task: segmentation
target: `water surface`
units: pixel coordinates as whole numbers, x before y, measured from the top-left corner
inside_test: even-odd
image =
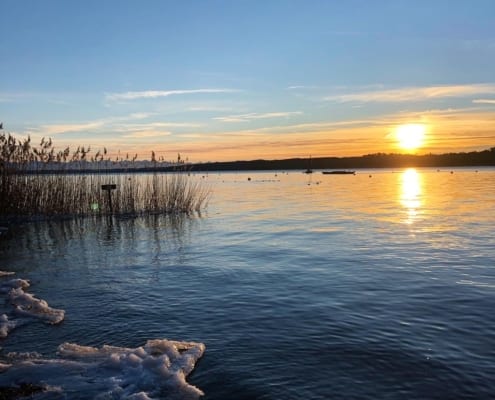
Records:
[[[135,349],[150,339],[167,339],[205,343],[206,351],[187,381],[204,391],[204,399],[490,399],[495,391],[495,321],[492,317],[495,300],[495,169],[467,169],[438,171],[427,169],[358,171],[357,175],[305,175],[299,172],[252,172],[193,175],[212,187],[212,195],[207,210],[199,216],[154,216],[124,219],[116,218],[29,224],[15,228],[13,237],[0,242],[1,269],[16,272],[17,277],[31,280],[31,291],[54,307],[65,310],[65,319],[59,326],[28,322],[12,331],[2,343],[3,352],[36,352],[48,359],[57,357],[57,347],[65,342],[98,347],[107,344]],[[93,398],[94,393],[78,393],[79,398]]]

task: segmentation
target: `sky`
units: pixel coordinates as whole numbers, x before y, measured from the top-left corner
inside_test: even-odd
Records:
[[[176,159],[178,154],[192,162],[331,156],[353,156],[381,152],[436,153],[481,150],[495,146],[495,0],[372,0],[186,0],[182,1],[124,0],[0,0],[0,116],[5,132],[39,141],[43,137],[51,137],[57,148],[89,146],[94,150],[106,147],[112,155],[129,153],[148,160],[152,151],[166,160]],[[422,139],[415,149],[402,148],[396,132],[405,126],[421,127]]]

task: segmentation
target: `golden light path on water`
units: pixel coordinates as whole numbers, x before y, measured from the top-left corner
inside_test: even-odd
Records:
[[[411,167],[403,172],[401,178],[401,184],[400,201],[407,213],[407,217],[404,222],[408,224],[412,224],[418,219],[423,202],[422,195],[422,179],[421,174]]]

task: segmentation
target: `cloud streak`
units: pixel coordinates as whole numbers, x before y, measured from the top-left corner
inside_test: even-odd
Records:
[[[381,102],[385,103],[394,102],[399,102],[420,101],[446,98],[471,96],[483,94],[495,94],[495,84],[473,84],[471,85],[430,86],[426,87],[411,87],[383,90],[367,91],[356,93],[334,95],[325,97],[324,100],[342,102]]]
[[[68,133],[104,131],[119,133],[129,133],[129,137],[150,137],[151,133],[147,135],[143,132],[155,132],[157,137],[161,135],[165,130],[173,128],[199,128],[201,124],[185,122],[161,122],[135,123],[134,121],[146,119],[155,114],[141,112],[139,113],[133,113],[127,116],[116,117],[112,117],[90,121],[68,124],[69,123],[47,124],[28,129],[29,133],[37,134],[41,134],[46,136],[63,134]],[[141,135],[136,134],[142,131]]]
[[[476,99],[472,101],[474,102],[472,103],[479,104],[491,104],[495,105],[495,99]]]
[[[43,125],[38,128],[32,128],[31,131],[34,132],[38,132],[48,136],[51,135],[55,135],[65,133],[81,132],[88,131],[92,131],[101,128],[105,125],[105,121],[94,121],[90,122],[75,124],[55,124]]]
[[[201,89],[179,90],[159,90],[137,91],[131,91],[120,93],[110,93],[106,94],[107,101],[129,101],[143,99],[153,99],[179,95],[204,94],[229,93],[237,91],[233,89],[217,88],[212,88],[210,89]]]
[[[279,112],[257,113],[250,113],[246,114],[234,115],[222,117],[216,117],[212,119],[216,120],[230,123],[233,122],[247,122],[253,120],[265,119],[280,118],[288,118],[296,115],[300,115],[304,113],[297,111],[291,111],[289,112]]]
[[[114,132],[126,132],[149,131],[154,131],[159,130],[165,128],[197,128],[202,125],[196,123],[180,122],[149,122],[151,123],[137,124],[122,124],[114,127]]]
[[[172,134],[171,132],[167,131],[161,131],[146,130],[142,131],[137,131],[123,136],[123,137],[128,138],[136,139],[153,138],[168,136]]]

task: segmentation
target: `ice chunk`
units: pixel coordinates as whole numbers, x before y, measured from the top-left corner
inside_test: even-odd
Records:
[[[20,288],[24,289],[29,288],[30,284],[28,280],[18,279],[12,279],[7,281],[0,284],[0,293],[9,293],[11,289],[16,289]]]
[[[9,320],[8,316],[6,314],[2,314],[1,316],[0,314],[0,338],[5,338],[8,336],[9,332],[13,330],[17,325],[17,321]]]
[[[40,319],[45,322],[51,324],[58,324],[65,318],[65,311],[59,309],[51,308],[45,300],[39,299],[28,293],[24,290],[30,287],[30,282],[27,280],[15,278],[0,283],[0,294],[6,295],[8,302],[13,308],[12,310],[17,314],[17,318],[4,307],[0,313],[0,339],[6,338],[13,329],[27,320],[18,317],[34,317]]]
[[[142,347],[132,348],[105,346],[99,348],[67,343],[60,345],[58,351],[58,358],[53,360],[28,357],[20,360],[18,356],[5,360],[6,370],[0,374],[0,386],[16,381],[20,376],[29,377],[29,383],[37,386],[41,383],[58,388],[66,393],[83,393],[87,395],[78,398],[99,399],[129,399],[140,400],[164,398],[182,400],[197,399],[203,394],[201,390],[187,383],[186,378],[204,352],[205,347],[202,343],[170,341],[165,339],[150,340]]]
[[[17,313],[41,319],[50,324],[56,324],[61,322],[65,316],[65,310],[51,308],[45,300],[38,299],[31,294],[24,292],[23,288],[20,287],[16,289],[12,289],[9,293],[9,298]]]
[[[0,277],[9,276],[16,274],[14,273],[16,272],[4,271],[0,270]]]
[[[4,363],[0,362],[0,373],[1,373],[7,370],[11,367],[11,364]]]

